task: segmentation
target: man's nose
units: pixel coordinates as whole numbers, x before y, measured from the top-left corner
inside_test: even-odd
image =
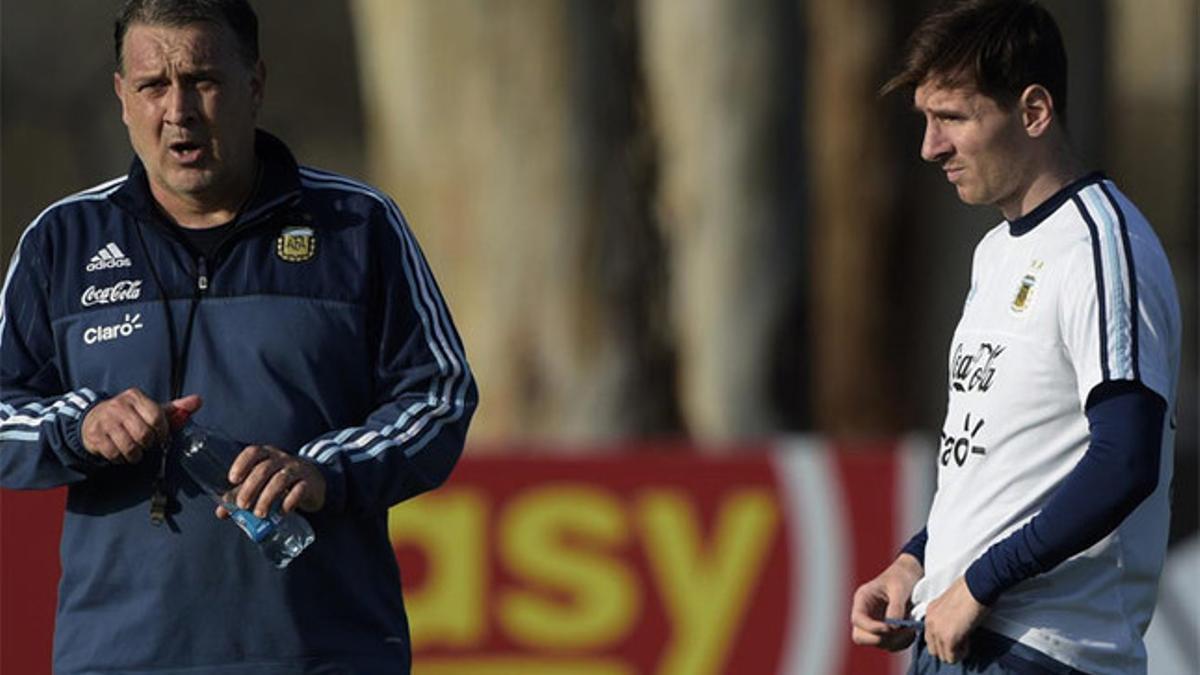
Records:
[[[926,161],[932,162],[940,160],[951,153],[951,144],[946,136],[936,122],[931,122],[926,124],[925,131],[921,148],[921,157]]]
[[[194,93],[189,87],[174,84],[167,95],[165,119],[168,123],[176,125],[184,125],[192,121],[195,116],[195,107],[196,103]]]

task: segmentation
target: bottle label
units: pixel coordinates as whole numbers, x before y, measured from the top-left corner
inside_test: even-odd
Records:
[[[257,543],[262,541],[276,530],[275,514],[271,514],[268,518],[258,518],[251,510],[237,509],[230,514],[234,520],[250,539]]]

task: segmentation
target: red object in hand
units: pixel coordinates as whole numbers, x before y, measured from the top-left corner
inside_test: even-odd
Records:
[[[179,407],[172,407],[167,413],[170,430],[173,432],[179,430],[190,418],[191,412]]]

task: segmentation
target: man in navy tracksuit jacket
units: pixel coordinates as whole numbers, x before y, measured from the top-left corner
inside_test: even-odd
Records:
[[[44,210],[25,231],[7,273],[0,316],[0,485],[28,489],[68,486],[54,655],[58,673],[407,673],[411,656],[399,575],[387,528],[387,508],[444,482],[460,453],[478,394],[458,335],[424,258],[394,202],[367,186],[333,174],[299,167],[283,143],[254,127],[266,74],[257,55],[256,20],[245,0],[132,0],[118,18],[115,86],[137,158],[127,176],[65,199]],[[230,474],[240,484],[239,505],[263,513],[273,503],[304,512],[317,540],[285,570],[277,570],[188,477],[165,445],[172,408],[247,444]]]

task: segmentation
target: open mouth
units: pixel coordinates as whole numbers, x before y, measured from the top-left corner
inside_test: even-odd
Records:
[[[185,164],[195,162],[201,159],[205,149],[203,145],[199,143],[191,141],[177,141],[169,144],[168,147],[171,155],[178,161]]]

